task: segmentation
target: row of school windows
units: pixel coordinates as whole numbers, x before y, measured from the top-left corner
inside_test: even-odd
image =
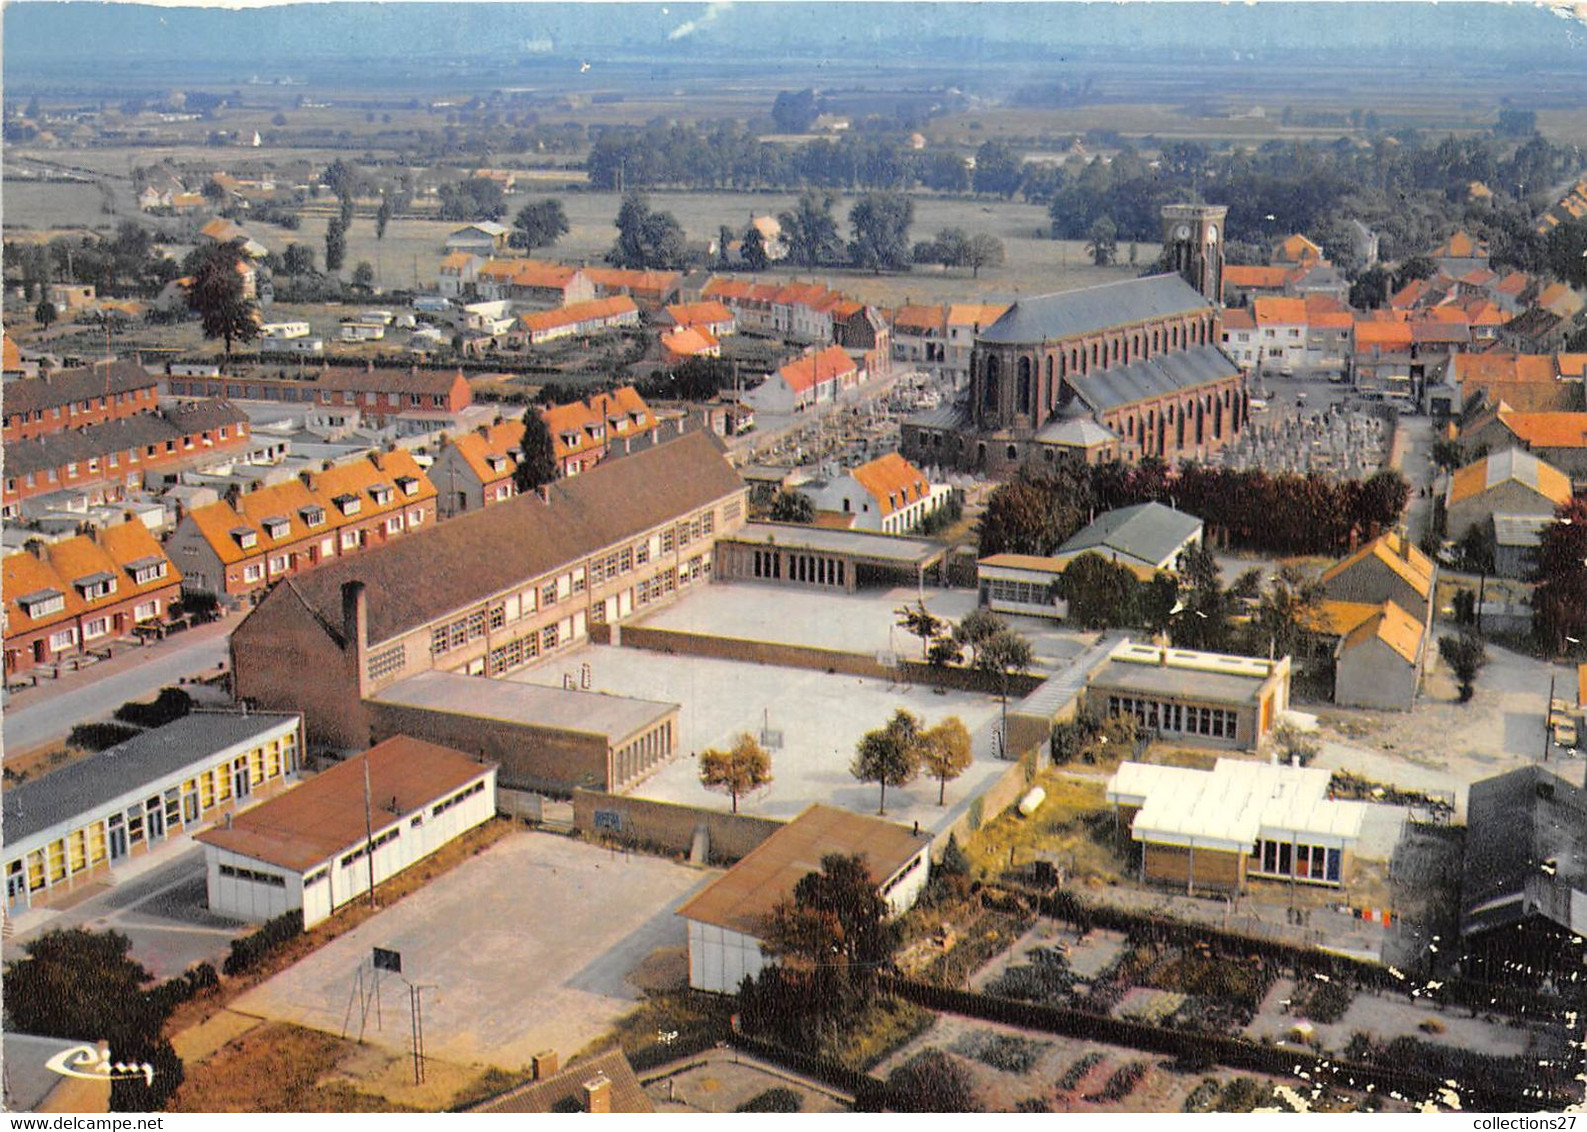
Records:
[[[1125,696],[1108,696],[1108,715],[1133,715],[1146,730],[1151,731],[1199,735],[1207,737],[1237,739],[1238,711]]]
[[[285,887],[285,877],[279,874],[259,871],[243,867],[221,864],[218,869],[220,877],[281,888]]]
[[[477,609],[431,630],[431,653],[437,656],[461,647],[491,631],[576,595],[593,586],[631,572],[636,567],[649,564],[653,555],[650,538],[591,560],[588,569],[582,566],[481,609]],[[715,513],[708,511],[668,528],[659,535],[659,554],[672,553],[676,548],[715,533]],[[638,583],[635,599],[642,605],[672,591],[680,581],[679,572],[670,570],[654,579]],[[683,566],[685,585],[710,571],[709,561],[701,555]],[[738,514],[741,504],[736,500],[726,506],[725,513]],[[396,670],[388,668],[383,674],[387,675]]]
[[[786,554],[780,551],[755,550],[753,554],[753,577],[780,580],[784,577],[785,563],[788,580],[831,586],[842,586],[846,584],[846,563],[841,560],[802,554]]]
[[[360,845],[353,851],[341,857],[339,864],[341,868],[346,869],[372,852],[401,837],[401,832],[399,827],[394,826],[372,840]]]
[[[614,756],[614,776],[617,782],[626,782],[667,757],[673,749],[673,723],[668,722],[619,749]]]
[[[163,839],[168,833],[198,823],[207,811],[222,803],[250,796],[254,789],[297,768],[297,738],[294,732],[216,766],[126,809],[95,820],[7,864],[8,898],[14,899],[25,874],[26,891],[35,892],[62,882],[70,876],[107,861],[113,864],[129,855],[133,847]]]
[[[983,596],[986,600],[1030,605],[1047,606],[1051,604],[1052,584],[1002,579],[989,579],[982,582]]]

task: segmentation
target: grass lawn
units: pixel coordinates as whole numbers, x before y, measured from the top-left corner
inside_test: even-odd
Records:
[[[1060,770],[1048,770],[1036,779],[1048,796],[1039,810],[1029,818],[1021,817],[1016,809],[1009,810],[977,831],[964,847],[973,868],[993,877],[1009,867],[1011,858],[1016,865],[1027,864],[1038,855],[1056,857],[1078,879],[1118,880],[1125,874],[1127,863],[1098,834],[1114,820],[1105,800],[1105,780],[1100,777],[1079,777]]]
[[[331,1035],[277,1022],[259,1027],[228,1044],[209,1058],[185,1066],[186,1079],[169,1106],[175,1112],[392,1112],[421,1110],[361,1091],[349,1081],[325,1081],[358,1046]]]

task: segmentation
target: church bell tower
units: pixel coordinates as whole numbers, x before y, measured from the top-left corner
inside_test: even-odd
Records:
[[[1215,305],[1222,306],[1223,250],[1224,226],[1227,206],[1181,204],[1162,207],[1165,258],[1168,265]]]

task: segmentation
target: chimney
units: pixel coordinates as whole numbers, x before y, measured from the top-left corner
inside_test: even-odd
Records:
[[[362,581],[346,581],[342,586],[342,624],[343,634],[348,644],[361,652],[365,644],[365,630],[367,626],[367,603],[366,586]]]
[[[383,467],[382,453],[377,449],[369,452],[369,459],[376,470],[384,470]]]
[[[299,472],[299,478],[306,488],[312,491],[315,487],[314,477],[312,472],[308,470],[304,470]]]
[[[557,1050],[549,1049],[536,1053],[532,1059],[532,1079],[536,1081],[544,1080],[556,1075],[559,1068],[559,1060]]]
[[[488,440],[489,438],[489,426],[482,424],[477,426],[476,431],[481,438]],[[497,423],[500,423],[499,418]]]
[[[583,1110],[588,1113],[611,1113],[611,1081],[603,1074],[599,1074],[583,1083]]]

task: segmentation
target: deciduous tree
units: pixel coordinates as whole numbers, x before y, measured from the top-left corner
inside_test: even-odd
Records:
[[[230,366],[234,341],[249,342],[257,337],[259,329],[257,304],[246,296],[243,277],[239,269],[243,266],[244,254],[239,243],[218,244],[204,252],[194,272],[188,295],[189,305],[199,315],[204,336],[210,339],[221,338],[224,343],[225,365]]]
[[[749,732],[740,733],[729,750],[707,749],[699,755],[700,781],[705,788],[728,793],[732,801],[732,812],[736,814],[740,796],[769,784],[772,780],[770,755]]]
[[[569,223],[561,201],[556,198],[547,198],[524,205],[515,216],[509,242],[515,248],[529,249],[550,246],[569,231]]]
[[[1446,636],[1439,639],[1439,654],[1450,667],[1457,680],[1459,703],[1468,703],[1474,696],[1476,677],[1489,660],[1483,638],[1472,629],[1463,629],[1457,636]]]
[[[906,269],[911,261],[911,250],[908,241],[908,230],[913,221],[914,209],[913,201],[905,194],[894,192],[870,192],[862,196],[851,208],[849,217],[853,238],[850,244],[850,254],[855,265],[880,273],[883,269],[896,271]]]
[[[919,637],[922,643],[922,658],[926,658],[930,642],[942,632],[945,622],[928,611],[922,599],[915,604],[901,606],[894,610],[897,625],[905,629],[912,635]]]
[[[863,782],[876,782],[880,788],[878,814],[885,814],[885,793],[888,786],[900,787],[914,780],[920,768],[919,721],[911,713],[899,708],[884,727],[867,733],[859,741],[851,768],[853,776]]]
[[[789,249],[789,258],[797,265],[809,268],[832,262],[840,253],[841,246],[836,219],[832,216],[836,198],[830,193],[819,195],[813,192],[803,193],[794,208],[779,215],[778,220]]]
[[[949,716],[920,735],[921,764],[927,775],[939,781],[939,806],[945,804],[945,782],[958,778],[970,765],[972,760],[972,745],[970,733],[959,716]]]

